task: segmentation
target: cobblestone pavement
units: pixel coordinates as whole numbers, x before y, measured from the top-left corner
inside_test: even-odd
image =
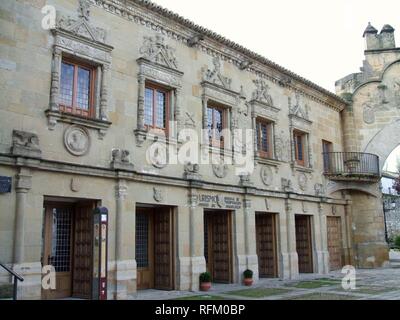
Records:
[[[131,298],[142,300],[167,300],[171,299],[190,300],[216,300],[221,299],[238,300],[287,300],[291,299],[298,300],[400,300],[400,263],[392,263],[390,267],[377,269],[356,269],[356,290],[344,290],[341,285],[341,281],[344,275],[339,271],[335,271],[325,275],[317,274],[301,274],[299,280],[262,279],[249,288],[238,284],[214,284],[208,292],[172,291],[148,290],[139,291],[137,295]]]

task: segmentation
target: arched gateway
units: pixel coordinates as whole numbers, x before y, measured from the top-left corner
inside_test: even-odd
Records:
[[[336,82],[336,92],[350,102],[343,115],[343,121],[344,151],[342,157],[343,163],[349,163],[352,174],[332,175],[332,182],[328,191],[346,190],[351,195],[352,203],[352,223],[354,246],[356,263],[361,267],[380,266],[387,260],[387,246],[384,236],[384,223],[381,194],[379,187],[380,172],[388,156],[400,143],[400,48],[395,47],[394,30],[390,25],[385,25],[379,34],[377,30],[369,24],[363,35],[366,41],[365,59],[360,73],[351,74]]]

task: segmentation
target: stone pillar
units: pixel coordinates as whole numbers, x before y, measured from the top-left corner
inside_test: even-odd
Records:
[[[129,203],[126,199],[127,193],[127,187],[124,180],[120,180],[116,186],[116,228],[115,232],[116,236],[115,261],[116,266],[115,275],[116,283],[114,297],[116,299],[127,299],[128,295],[136,292],[136,274],[135,245],[135,233],[136,229],[135,220],[136,222],[134,209],[129,208]]]
[[[257,281],[259,277],[258,270],[258,258],[256,250],[256,241],[255,218],[255,213],[251,206],[251,200],[245,196],[243,208],[244,214],[244,233],[245,245],[246,265],[247,269],[253,270],[253,277],[254,281]],[[240,276],[242,277],[242,272],[245,270],[241,270]]]
[[[107,110],[108,94],[109,80],[110,66],[106,64],[102,66],[102,70],[101,77],[102,75],[101,88],[100,108],[99,113],[100,119],[106,121],[108,120],[107,114]]]
[[[341,112],[342,118],[343,135],[344,149],[345,152],[356,152],[360,151],[358,146],[356,132],[356,128],[354,116],[353,109],[352,105],[348,106],[346,106],[346,108]]]
[[[315,243],[315,255],[317,259],[316,272],[321,274],[325,274],[329,272],[329,256],[327,238],[327,219],[323,209],[323,206],[320,202],[318,205],[318,214],[314,215],[314,223],[315,229],[314,235],[316,240]]]
[[[59,109],[58,101],[59,89],[60,78],[61,60],[61,49],[57,48],[55,48],[53,54],[52,66],[51,75],[51,81],[50,100],[50,104],[49,109],[52,111],[58,111]]]
[[[347,202],[346,200],[346,205],[344,206],[345,220],[345,226],[346,240],[344,250],[344,263],[347,265],[354,265],[354,252],[353,247],[352,218],[352,211],[351,213],[352,206],[352,202],[349,196],[347,195],[346,194]]]
[[[287,253],[288,267],[288,271],[286,275],[286,279],[298,279],[299,275],[298,260],[298,256],[296,248],[296,238],[295,233],[296,235],[295,220],[295,214],[293,213],[292,204],[290,199],[286,199],[285,207],[286,211],[287,243]]]
[[[257,130],[256,116],[254,111],[253,113],[252,111],[252,128],[254,133],[255,133],[253,138],[254,144],[254,152],[257,157],[258,146],[257,143],[257,134],[258,134],[256,130]]]
[[[174,96],[175,100],[174,101],[175,115],[175,119],[174,119],[177,125],[176,126],[176,137],[178,137],[180,130],[184,129],[183,128],[183,118],[181,112],[181,107],[180,103],[181,103],[180,98],[181,94],[181,90],[180,88],[176,88],[174,92]]]
[[[144,113],[145,93],[145,78],[143,75],[139,75],[138,84],[138,109],[137,126],[138,130],[145,130],[144,117]]]
[[[25,228],[25,217],[27,209],[27,192],[31,189],[32,183],[31,179],[30,170],[25,168],[21,168],[19,172],[16,176],[16,206],[15,219],[14,242],[14,264],[20,264],[25,261],[24,256],[24,250],[25,242],[24,244]]]
[[[191,189],[189,193],[189,240],[190,244],[189,248],[190,256],[190,263],[191,267],[190,274],[191,279],[190,284],[190,291],[199,291],[199,274],[206,271],[206,263],[204,255],[204,212],[202,208],[198,206],[198,199],[193,189]]]

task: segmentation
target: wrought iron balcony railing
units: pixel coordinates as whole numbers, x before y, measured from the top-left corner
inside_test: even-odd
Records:
[[[348,180],[369,181],[371,182],[379,180],[380,176],[379,162],[379,158],[377,155],[373,154],[357,152],[323,152],[324,170],[324,174],[333,180]]]

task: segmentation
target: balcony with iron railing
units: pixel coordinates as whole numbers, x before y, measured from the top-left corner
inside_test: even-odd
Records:
[[[324,175],[332,180],[345,181],[376,182],[380,179],[379,157],[375,154],[356,152],[323,152],[324,170]]]

